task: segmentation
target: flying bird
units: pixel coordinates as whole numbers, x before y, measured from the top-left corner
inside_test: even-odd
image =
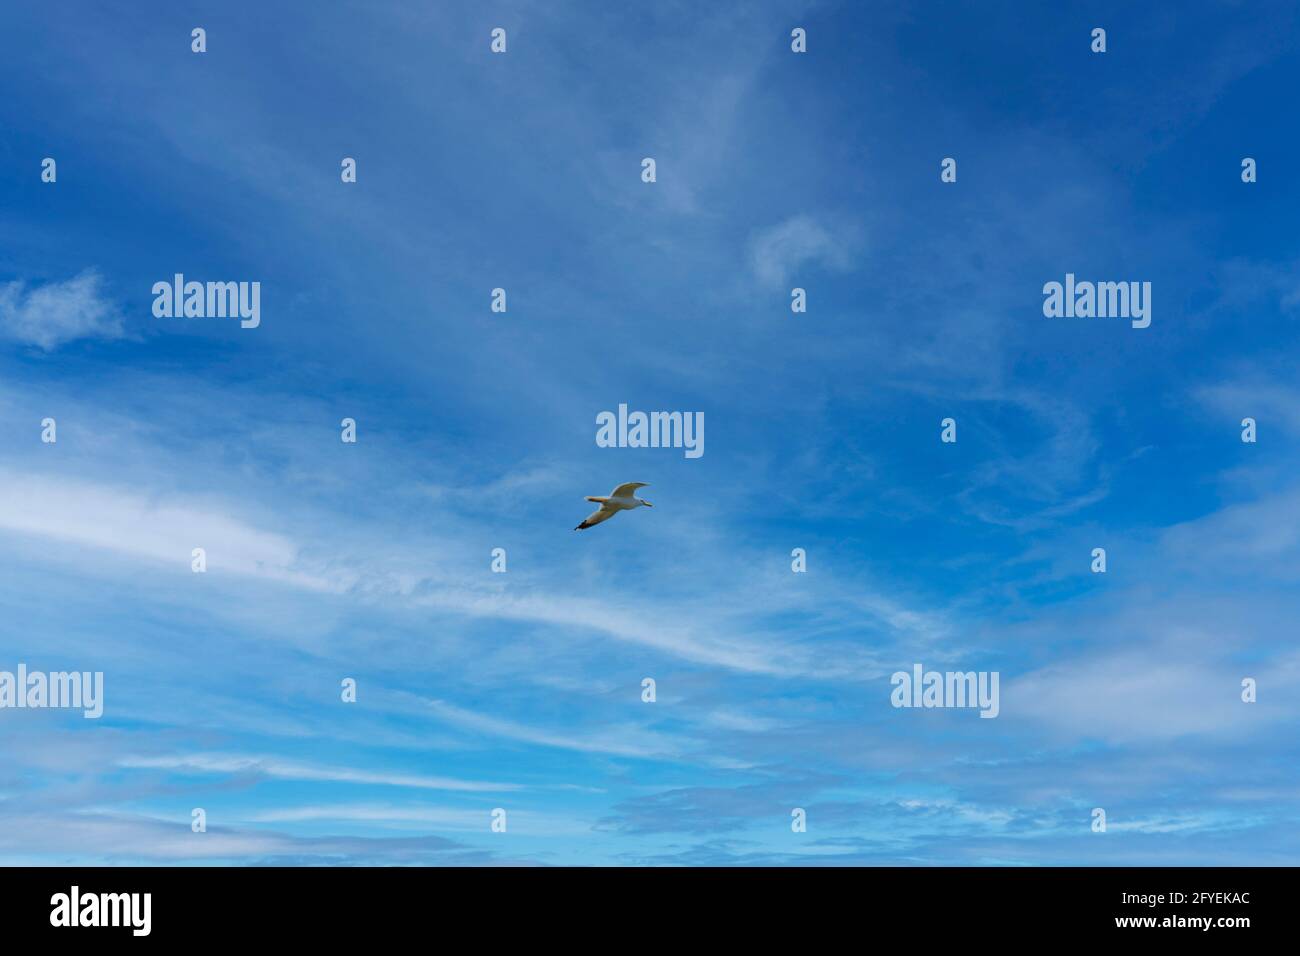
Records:
[[[632,495],[636,490],[647,485],[640,482],[629,482],[617,486],[609,496],[587,496],[585,500],[600,504],[599,508],[581,522],[574,530],[583,530],[607,520],[620,511],[631,510],[641,506],[654,507],[651,503]]]

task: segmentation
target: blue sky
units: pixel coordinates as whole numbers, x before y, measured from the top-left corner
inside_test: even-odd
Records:
[[[1288,3],[1132,4],[687,4],[182,4],[4,8],[0,39],[0,669],[104,671],[106,713],[0,710],[0,859],[7,863],[822,864],[1294,864],[1297,859],[1300,526],[1296,133],[1297,15]],[[914,665],[1001,674],[1001,714],[890,707],[890,676]],[[260,281],[262,322],[153,317],[151,286],[179,272],[199,281]],[[1065,277],[1152,282],[1152,321],[1044,318],[1042,288]],[[618,407],[704,412],[706,451],[596,447],[595,415]],[[575,535],[591,496],[633,479],[655,505]],[[790,52],[792,28],[807,29],[808,54]],[[792,287],[807,289],[808,313],[790,312]],[[1239,440],[1244,416],[1258,419],[1258,443]],[[942,158],[958,160],[958,182],[940,183]],[[341,158],[357,159],[358,182],[340,182]],[[339,441],[341,418],[358,422],[358,443]],[[507,29],[507,53],[489,52],[492,28]],[[958,442],[939,442],[942,418],[958,421]],[[1258,702],[1240,701],[1242,677],[1258,680]],[[1106,574],[1089,572],[1093,547],[1107,549]],[[44,417],[58,420],[58,443],[40,442]],[[507,289],[508,313],[488,309],[494,287]],[[208,52],[190,52],[193,27],[207,29]],[[1259,182],[1240,181],[1245,156],[1258,160]],[[1088,50],[1096,26],[1107,29],[1107,53]],[[1108,832],[1091,832],[1092,808],[1106,808]],[[807,550],[808,572],[791,572],[791,549]],[[495,547],[507,549],[508,573],[490,572]],[[192,808],[207,811],[207,833],[190,832]],[[57,159],[57,183],[40,182],[45,156]],[[190,572],[196,546],[208,551],[207,574]],[[495,807],[507,809],[507,833],[489,831]],[[358,701],[340,701],[342,678],[357,680]],[[791,832],[793,807],[807,810],[807,833]]]

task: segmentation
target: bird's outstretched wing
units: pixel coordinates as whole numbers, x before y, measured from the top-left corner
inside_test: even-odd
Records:
[[[629,497],[639,488],[649,486],[645,483],[639,482],[629,482],[621,484],[614,489],[610,496],[618,498]]]
[[[582,521],[574,530],[582,530],[607,520],[617,513],[617,509],[604,505],[595,511]]]

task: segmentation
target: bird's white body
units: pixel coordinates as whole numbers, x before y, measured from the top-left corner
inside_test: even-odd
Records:
[[[634,491],[648,485],[638,482],[630,482],[619,485],[609,496],[587,496],[586,500],[600,504],[600,508],[587,517],[575,530],[582,530],[607,520],[620,511],[631,510],[644,506],[652,507],[651,503],[633,495]]]
[[[622,497],[614,497],[610,496],[602,499],[594,498],[589,497],[587,500],[598,501],[607,507],[619,510],[629,510],[645,505],[642,500],[632,496]]]

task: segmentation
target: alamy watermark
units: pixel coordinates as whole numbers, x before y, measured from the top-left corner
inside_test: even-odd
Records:
[[[185,281],[183,274],[176,273],[171,283],[160,281],[153,285],[152,292],[154,296],[153,315],[159,318],[183,317],[188,318],[213,318],[238,317],[242,328],[251,329],[260,326],[260,281],[220,282]]]
[[[103,672],[28,672],[26,664],[19,662],[16,672],[0,671],[0,709],[11,708],[57,708],[82,709],[85,719],[97,719],[103,714]]]
[[[891,684],[895,687],[891,694],[891,705],[896,708],[914,707],[931,708],[979,707],[981,718],[996,718],[1000,712],[999,691],[1000,672],[951,672],[925,671],[921,663],[913,664],[912,672],[898,671],[891,676]]]
[[[54,927],[130,927],[133,935],[139,937],[148,936],[151,931],[151,893],[82,893],[79,886],[73,884],[68,893],[56,893],[51,898],[50,925]]]
[[[700,458],[704,453],[704,412],[659,411],[647,413],[640,411],[628,412],[628,406],[622,402],[618,407],[618,412],[602,411],[595,416],[598,427],[595,440],[598,447],[637,448],[685,448],[685,458],[692,459]]]
[[[1050,318],[1067,317],[1129,318],[1133,328],[1147,328],[1151,322],[1151,282],[1076,281],[1074,273],[1066,273],[1065,282],[1048,281],[1043,287],[1043,315]]]

